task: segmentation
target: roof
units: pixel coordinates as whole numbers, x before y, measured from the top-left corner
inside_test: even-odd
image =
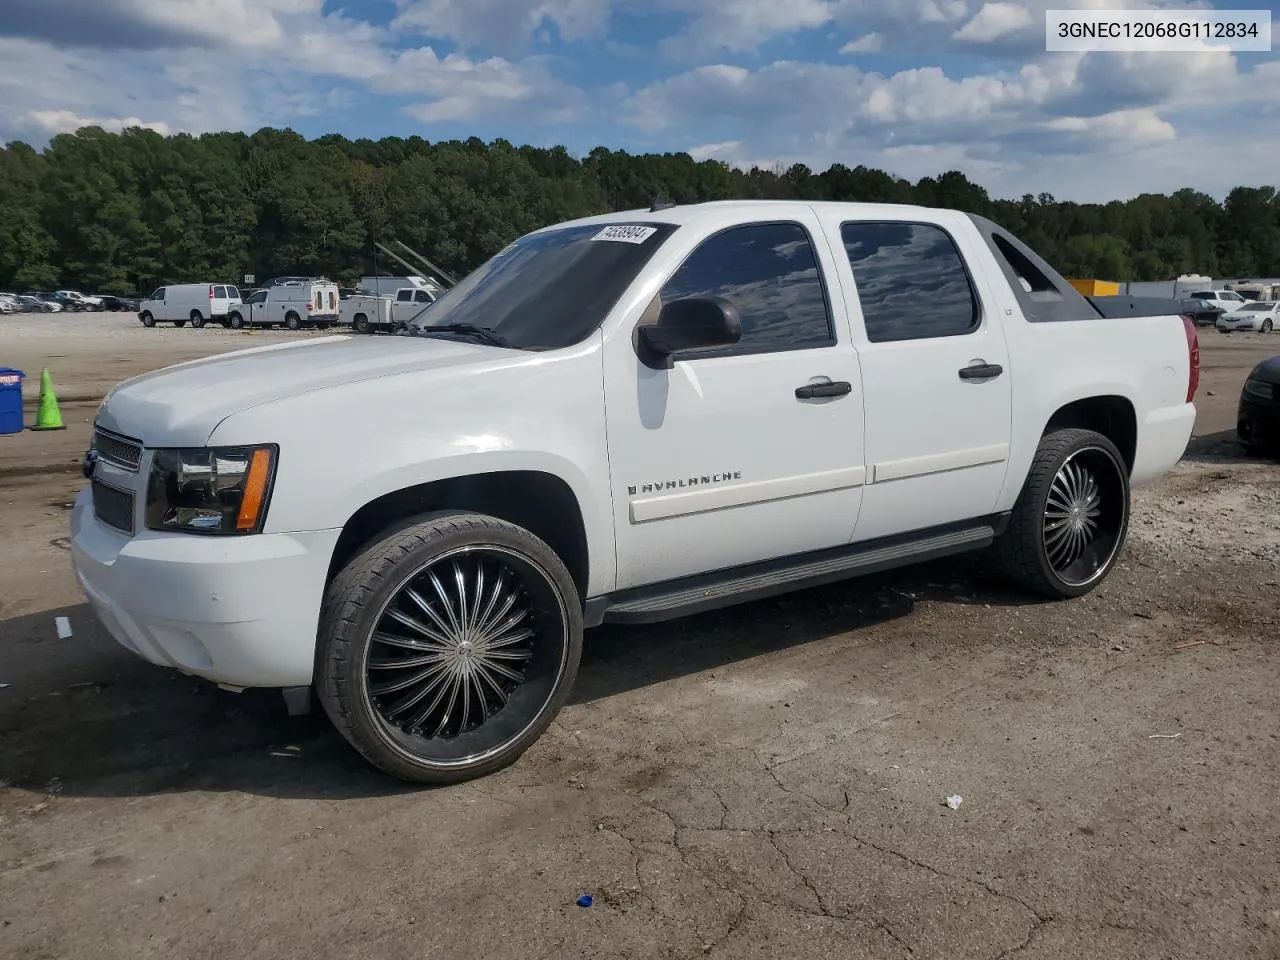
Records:
[[[912,215],[932,219],[943,213],[955,213],[948,210],[917,205],[826,201],[784,200],[723,200],[670,206],[656,211],[644,208],[602,214],[548,226],[543,229],[637,221],[683,225],[710,218],[719,218],[730,212],[746,218],[771,219],[808,212],[830,210],[857,219],[873,219],[880,218],[901,219]]]

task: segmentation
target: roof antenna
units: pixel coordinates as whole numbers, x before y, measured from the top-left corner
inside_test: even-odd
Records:
[[[649,212],[656,212],[675,207],[676,203],[667,200],[664,194],[658,194],[654,199]]]

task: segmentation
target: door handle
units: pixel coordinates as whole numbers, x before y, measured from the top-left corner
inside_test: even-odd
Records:
[[[823,397],[835,397],[847,395],[853,390],[850,382],[840,381],[813,384],[809,384],[796,388],[795,395],[798,399],[807,399]]]
[[[959,373],[960,379],[971,381],[983,381],[993,379],[1001,375],[1004,368],[998,364],[991,364],[981,360],[977,360],[960,369]]]

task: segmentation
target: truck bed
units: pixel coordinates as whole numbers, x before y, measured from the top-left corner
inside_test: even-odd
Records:
[[[1104,318],[1146,317],[1151,316],[1180,316],[1184,312],[1180,301],[1166,298],[1151,298],[1119,296],[1092,296],[1086,298]]]

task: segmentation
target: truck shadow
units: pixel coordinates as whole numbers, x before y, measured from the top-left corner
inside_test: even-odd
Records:
[[[282,798],[343,799],[393,795],[417,790],[374,771],[338,736],[317,703],[308,717],[289,717],[277,691],[252,690],[237,694],[144,662],[115,645],[85,604],[0,622],[0,720],[0,786],[27,792],[33,805],[45,795],[126,797],[193,791],[237,791]],[[662,624],[632,627],[606,626],[589,632],[572,704],[590,703],[687,675],[860,630],[909,615],[919,600],[998,606],[1035,604],[1037,598],[1011,592],[977,569],[971,557],[809,590]],[[70,639],[58,640],[53,618],[68,616],[75,633]]]
[[[1204,464],[1221,465],[1274,462],[1274,458],[1270,459],[1249,452],[1240,444],[1234,429],[1194,437],[1189,442],[1182,458],[1183,461]]]

